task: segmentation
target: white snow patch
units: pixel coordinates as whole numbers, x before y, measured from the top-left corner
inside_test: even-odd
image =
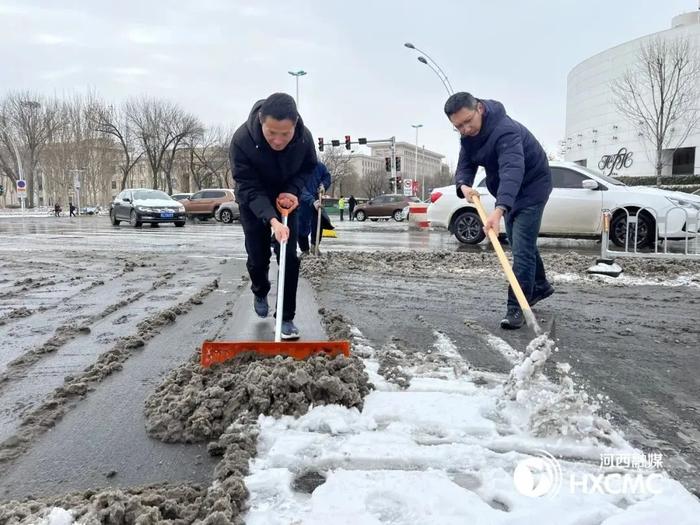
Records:
[[[414,367],[409,387],[403,391],[379,377],[377,361],[372,357],[362,359],[377,389],[367,396],[362,411],[336,406],[319,406],[297,419],[260,416],[258,451],[246,483],[251,495],[245,522],[251,525],[326,524],[368,525],[387,524],[482,524],[486,525],[538,523],[622,525],[667,523],[696,524],[700,503],[677,482],[665,477],[656,482],[657,495],[634,493],[622,496],[603,492],[589,494],[563,486],[556,496],[537,498],[521,495],[514,486],[513,473],[517,463],[544,450],[558,457],[563,477],[599,473],[600,454],[639,453],[611,429],[601,429],[595,405],[584,393],[574,391],[567,364],[558,368],[563,380],[556,386],[539,372],[548,352],[538,347],[509,376],[483,372],[435,376],[435,370]],[[295,477],[314,472],[326,479],[309,495],[292,489]],[[452,361],[462,359],[452,341],[437,331],[434,349]],[[354,343],[372,347],[358,329],[353,329]],[[507,395],[505,385],[516,387]]]

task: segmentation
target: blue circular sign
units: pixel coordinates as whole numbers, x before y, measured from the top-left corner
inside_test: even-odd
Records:
[[[17,180],[16,185],[17,189],[24,190],[22,189],[26,189],[26,181],[21,179],[19,180]]]

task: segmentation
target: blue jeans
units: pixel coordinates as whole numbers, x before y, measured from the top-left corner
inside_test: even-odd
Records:
[[[546,202],[528,207],[518,210],[515,214],[508,212],[505,218],[506,233],[511,247],[513,258],[513,271],[528,301],[535,295],[547,289],[550,285],[546,277],[543,263],[537,247],[537,239]],[[519,307],[516,297],[509,286],[507,308]]]
[[[299,206],[298,211],[299,218],[298,229],[298,241],[299,249],[303,252],[308,252],[310,249],[310,244],[315,247],[316,241],[316,231],[318,212],[312,204],[306,204],[302,202]],[[308,242],[310,237],[311,243]]]

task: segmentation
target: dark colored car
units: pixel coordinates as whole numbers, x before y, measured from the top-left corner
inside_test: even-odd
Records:
[[[109,213],[112,224],[116,226],[122,221],[128,221],[133,227],[139,227],[144,223],[158,224],[172,222],[178,227],[184,226],[186,221],[185,209],[182,204],[174,200],[163,191],[149,189],[126,189],[117,195],[110,205]]]
[[[386,194],[377,196],[365,203],[357,206],[354,211],[354,216],[356,220],[363,221],[369,218],[376,220],[379,218],[392,218],[398,222],[404,220],[404,216],[403,209],[412,202],[420,202],[420,198],[413,196],[406,196],[399,194]]]

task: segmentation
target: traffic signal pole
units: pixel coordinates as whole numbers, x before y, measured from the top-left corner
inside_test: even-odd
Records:
[[[391,168],[392,180],[394,188],[394,192],[392,192],[396,194],[398,192],[396,174],[396,153],[395,140],[395,136],[391,136]]]
[[[351,144],[367,145],[365,144],[383,144],[390,143],[391,159],[391,176],[394,193],[398,193],[397,174],[396,141],[395,135],[388,139],[367,140],[366,138],[360,138],[356,141],[352,141],[350,136],[346,135],[343,144],[347,150],[351,150]],[[328,145],[325,141],[323,137],[318,137],[318,145],[319,151],[323,152],[324,147]],[[341,146],[341,141],[334,139],[330,141],[331,147],[337,147]]]

